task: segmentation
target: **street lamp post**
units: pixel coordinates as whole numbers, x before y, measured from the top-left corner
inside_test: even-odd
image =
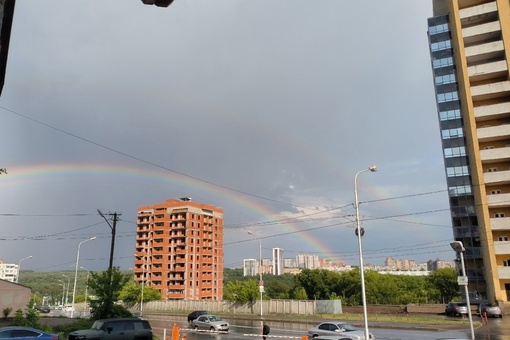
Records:
[[[85,296],[85,305],[87,308],[88,304],[88,286],[90,271],[86,268],[82,266],[79,267],[87,271],[86,283]]]
[[[70,285],[70,276],[63,274],[61,275],[65,277],[66,277],[68,282],[67,285],[65,300],[64,309],[65,309],[69,299],[68,300]]]
[[[33,258],[31,257],[33,256],[29,256],[24,258],[23,257],[20,261],[19,259],[18,265],[16,278],[16,282],[17,284],[19,280],[20,268],[21,262],[25,260]]]
[[[145,277],[146,258],[146,256],[141,256],[135,255],[135,257],[142,258],[143,258],[142,281],[141,293],[140,312],[140,316],[142,316],[143,310],[144,293]]]
[[[262,318],[263,314],[263,306],[262,304],[263,300],[264,284],[262,274],[262,267],[263,269],[262,260],[262,249],[261,240],[259,237],[259,269],[258,267],[259,275],[259,281],[260,301],[260,315]],[[248,235],[249,234],[255,237],[254,233],[252,231],[248,231]]]
[[[71,317],[72,319],[74,315],[75,303],[75,297],[76,293],[77,277],[79,260],[79,256],[81,244],[82,244],[88,241],[95,240],[96,238],[95,236],[88,239],[81,241],[78,246],[76,262],[75,269],[74,285],[73,289],[72,302]]]
[[[473,325],[469,293],[468,286],[468,278],[466,272],[463,254],[465,250],[461,241],[454,241],[449,243],[454,251],[460,254],[462,276],[458,278],[458,284],[464,286],[466,298],[466,303],[467,305],[469,322],[471,335],[471,339],[474,340],[475,338]]]
[[[355,233],[358,239],[359,257],[360,266],[361,284],[362,296],[362,300],[364,319],[364,323],[365,339],[369,339],[368,319],[366,301],[365,281],[364,276],[364,268],[362,250],[362,244],[361,239],[364,233],[364,229],[361,227],[359,210],[359,206],[357,186],[357,181],[358,175],[364,172],[369,171],[373,172],[377,171],[377,167],[375,165],[360,171],[356,173],[354,180],[355,207],[356,211],[356,228]]]
[[[62,295],[61,304],[63,307],[64,303],[65,287],[65,283],[61,284],[58,285],[62,286],[63,290]],[[60,280],[58,281],[62,282],[64,281]]]

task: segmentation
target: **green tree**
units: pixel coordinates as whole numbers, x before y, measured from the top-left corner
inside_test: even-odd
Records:
[[[290,291],[292,287],[281,281],[273,281],[269,283],[265,286],[265,288],[267,297],[271,299],[289,299]]]
[[[109,281],[110,275],[110,271],[99,272],[91,272],[88,286],[98,298],[95,300],[91,301],[91,314],[93,319],[99,319],[119,317],[126,317],[131,316],[131,313],[123,307],[114,303],[119,300],[120,293],[123,287],[129,280],[129,276],[121,273],[118,267],[113,267],[111,273],[111,282]]]
[[[293,299],[300,300],[308,300],[308,297],[306,292],[304,288],[302,287],[294,287],[290,294]]]
[[[228,282],[224,289],[224,299],[238,302],[243,303],[256,301],[260,294],[258,283],[255,279],[248,279],[250,280],[240,281]]]
[[[454,297],[459,296],[459,288],[457,280],[457,273],[454,269],[448,268],[442,268],[444,269],[439,269],[432,273],[426,278],[431,287],[439,292],[441,301],[440,302],[445,303],[451,301]]]
[[[123,287],[119,295],[119,299],[129,303],[141,302],[142,294],[142,285],[132,279],[130,282]],[[162,298],[160,291],[154,288],[144,285],[143,290],[143,302],[156,301],[161,300]]]
[[[294,277],[296,285],[304,288],[308,297],[315,299],[329,299],[333,292],[337,293],[338,288],[338,284],[340,280],[340,274],[324,269],[316,269],[314,270],[306,269]]]

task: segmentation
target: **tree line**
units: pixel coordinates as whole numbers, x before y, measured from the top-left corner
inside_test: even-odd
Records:
[[[382,274],[372,270],[365,270],[365,281],[366,299],[368,304],[395,304],[404,305],[412,303],[444,303],[460,298],[459,287],[457,281],[457,272],[450,268],[436,270],[428,276],[413,276]],[[264,299],[330,300],[335,299],[341,299],[345,305],[356,306],[362,304],[360,271],[356,268],[350,271],[336,272],[323,269],[306,269],[296,275],[286,274],[278,276],[270,275],[264,275]],[[254,301],[260,298],[258,277],[242,277],[242,270],[228,269],[224,273],[224,299],[239,302],[247,302]]]
[[[393,304],[404,305],[412,303],[444,303],[460,298],[457,273],[453,268],[439,269],[428,276],[412,276],[383,274],[370,270],[365,271],[366,300],[368,304]],[[323,269],[305,269],[298,274],[264,275],[264,288],[263,299],[331,300],[339,299],[347,306],[362,305],[360,273],[357,268],[347,272],[335,272]],[[121,271],[117,268],[113,268],[111,278],[109,272],[90,272],[85,278],[82,272],[77,279],[77,291],[82,292],[76,295],[75,302],[84,302],[86,297],[92,308],[92,313],[95,318],[102,318],[127,315],[128,311],[120,308],[115,302],[121,300],[129,304],[141,302],[143,289],[143,302],[162,300],[162,296],[159,291],[151,287],[149,281],[143,285],[135,281],[132,271]],[[19,282],[32,288],[32,301],[36,304],[41,304],[44,297],[50,297],[45,303],[58,304],[63,294],[68,295],[63,289],[66,285],[58,284],[65,275],[61,272],[45,273],[23,272]],[[242,269],[224,269],[224,299],[243,303],[256,301],[260,298],[259,281],[257,276],[243,276]],[[88,295],[83,295],[82,291],[88,291]],[[110,297],[114,298],[110,304]]]

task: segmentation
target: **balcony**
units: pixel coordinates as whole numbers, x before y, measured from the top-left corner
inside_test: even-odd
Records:
[[[473,101],[476,101],[492,99],[506,97],[510,94],[510,81],[504,81],[492,83],[476,86],[471,87],[471,94]]]
[[[488,142],[495,141],[510,137],[510,124],[503,124],[501,125],[482,127],[477,129],[478,141],[481,142]]]
[[[510,183],[510,172],[508,169],[507,171],[503,171],[485,172],[484,175],[484,183],[487,184],[506,184]]]
[[[510,207],[510,194],[489,194],[491,195],[487,195],[487,205],[488,203],[489,208],[493,208]]]
[[[498,275],[500,280],[506,279],[510,279],[510,267],[506,266],[498,266]]]
[[[496,255],[510,255],[510,241],[495,241],[494,244],[494,251]]]
[[[462,35],[464,40],[464,44],[467,46],[473,45],[477,43],[493,40],[497,40],[501,35],[501,27],[499,21],[490,22],[474,26],[467,27],[462,29]]]
[[[505,60],[499,60],[501,61],[496,61],[488,63],[485,63],[468,67],[468,73],[470,81],[474,82],[491,79],[504,77],[507,73],[508,69],[507,64]]]
[[[459,14],[463,25],[470,24],[471,26],[474,22],[487,21],[487,18],[497,18],[497,8],[496,1],[476,6],[471,6],[459,10]]]
[[[468,66],[488,60],[504,59],[504,47],[503,43],[500,39],[499,41],[476,45],[465,48]]]
[[[503,218],[491,218],[490,221],[491,225],[491,229],[492,231],[503,230],[510,230],[510,217],[505,217]]]
[[[510,113],[510,102],[501,103],[476,107],[474,109],[474,113],[476,121],[480,121],[497,119],[505,117]]]
[[[497,148],[480,150],[480,157],[482,162],[485,163],[492,163],[506,161],[510,161],[510,147],[504,147],[500,148]]]

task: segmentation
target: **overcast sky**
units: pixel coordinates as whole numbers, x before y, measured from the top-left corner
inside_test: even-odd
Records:
[[[357,172],[376,164],[380,170],[358,175],[360,210],[364,225],[363,250],[365,263],[382,265],[386,257],[422,262],[433,259],[453,260],[451,224],[428,48],[426,20],[432,15],[431,1],[391,0],[387,1],[221,0],[177,0],[168,8],[143,5],[140,0],[90,0],[78,2],[65,0],[17,0],[5,85],[0,100],[0,167],[8,168],[8,175],[0,175],[0,260],[13,264],[28,256],[34,257],[22,262],[21,269],[41,271],[74,270],[79,243],[91,237],[98,239],[81,244],[79,265],[92,270],[107,270],[112,230],[97,211],[122,213],[117,228],[114,265],[126,270],[133,267],[137,208],[184,196],[224,209],[224,245],[225,267],[242,267],[242,258],[258,258],[260,239],[264,258],[269,258],[273,247],[283,248],[286,259],[307,253],[357,266],[358,246],[354,230],[354,177]]]

